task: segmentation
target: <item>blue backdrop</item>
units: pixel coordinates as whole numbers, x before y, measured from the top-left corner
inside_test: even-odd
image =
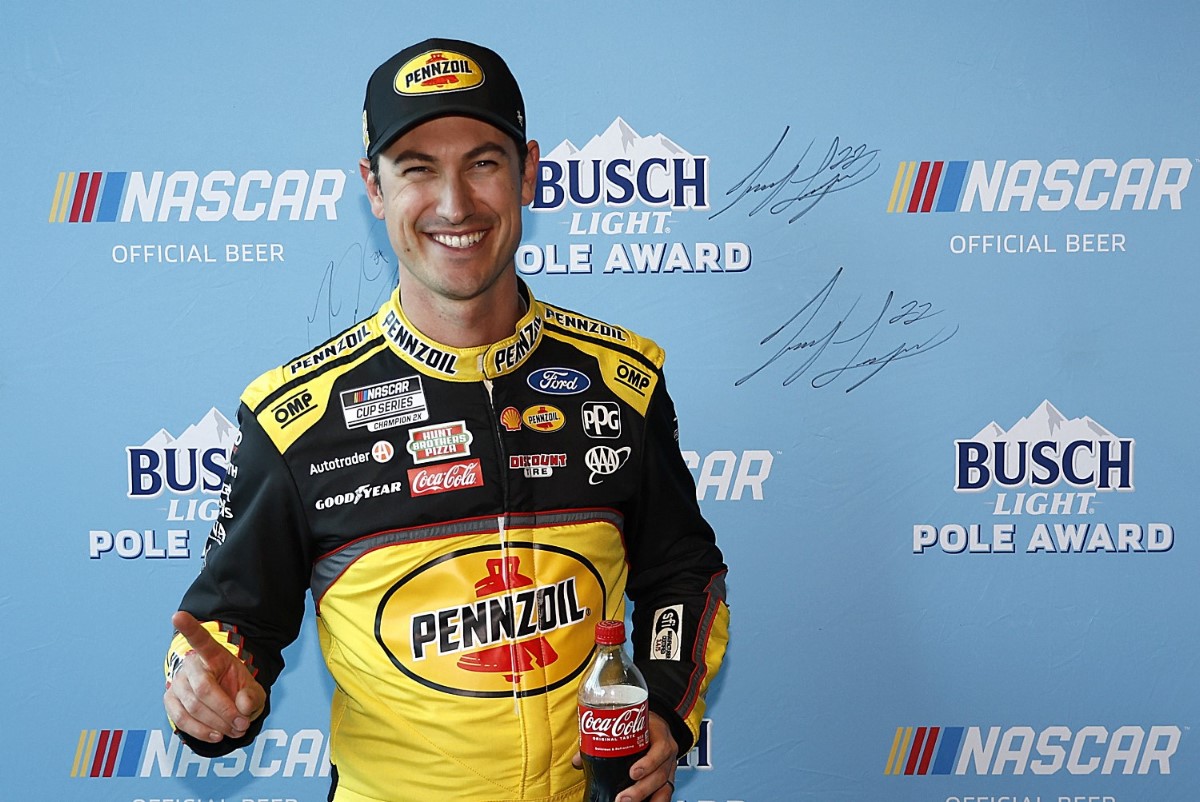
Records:
[[[1194,417],[1200,332],[1195,316],[1200,127],[1199,13],[1193,3],[712,3],[499,4],[131,3],[8,4],[0,13],[0,93],[6,124],[0,206],[5,291],[0,295],[6,523],[0,567],[5,725],[0,728],[0,777],[16,798],[100,801],[325,799],[328,683],[311,626],[292,648],[267,730],[254,747],[212,762],[195,758],[171,737],[159,700],[170,613],[199,566],[241,388],[263,370],[307,350],[374,308],[395,281],[395,258],[368,207],[357,171],[363,89],[371,69],[404,45],[432,35],[475,39],[503,53],[520,81],[545,164],[517,265],[538,296],[627,326],[663,344],[686,456],[731,568],[732,643],[700,744],[680,772],[676,800],[1194,801],[1200,793],[1200,644]]]

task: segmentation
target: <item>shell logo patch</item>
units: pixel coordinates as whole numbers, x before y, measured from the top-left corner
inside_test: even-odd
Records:
[[[465,55],[447,50],[438,50],[419,55],[403,65],[394,77],[394,90],[401,95],[414,95],[464,90],[481,85],[486,77],[477,62]]]
[[[521,427],[521,414],[515,407],[509,406],[504,409],[500,416],[500,420],[506,431],[511,432],[519,431]]]
[[[376,618],[376,639],[395,666],[406,675],[430,688],[459,696],[494,697],[537,695],[576,681],[590,659],[594,640],[592,626],[605,608],[606,588],[596,568],[580,554],[555,546],[524,541],[475,547],[452,552],[425,565],[400,580],[383,596]]]

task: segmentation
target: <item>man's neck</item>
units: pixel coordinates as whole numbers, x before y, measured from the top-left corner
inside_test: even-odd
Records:
[[[427,293],[413,292],[406,294],[402,285],[400,291],[400,301],[406,317],[422,334],[438,342],[456,348],[467,348],[492,344],[511,336],[515,330],[517,322],[527,311],[527,304],[520,294],[515,277],[508,281],[500,280],[482,295],[467,300],[455,300]]]

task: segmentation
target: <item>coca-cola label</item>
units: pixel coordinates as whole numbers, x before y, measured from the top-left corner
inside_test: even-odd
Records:
[[[410,494],[413,497],[483,486],[484,482],[480,462],[477,458],[435,466],[413,468],[408,471]]]
[[[648,748],[649,743],[648,724],[648,703],[644,701],[633,706],[618,708],[595,708],[579,704],[580,751],[592,757],[603,758],[616,758],[632,756]]]

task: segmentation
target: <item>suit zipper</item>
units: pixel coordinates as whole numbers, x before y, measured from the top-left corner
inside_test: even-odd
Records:
[[[499,417],[495,409],[492,379],[485,378],[482,382],[487,395],[487,403],[490,425],[497,453],[499,457],[501,477],[502,504],[500,514],[496,517],[500,542],[502,582],[507,590],[510,586],[508,569],[509,561],[507,530],[510,503],[509,492],[509,479],[507,467],[507,456],[501,434]],[[518,695],[520,674],[513,672],[513,711],[516,718],[521,719],[521,712]],[[515,669],[518,665],[516,644],[510,639],[509,646],[510,665]]]

